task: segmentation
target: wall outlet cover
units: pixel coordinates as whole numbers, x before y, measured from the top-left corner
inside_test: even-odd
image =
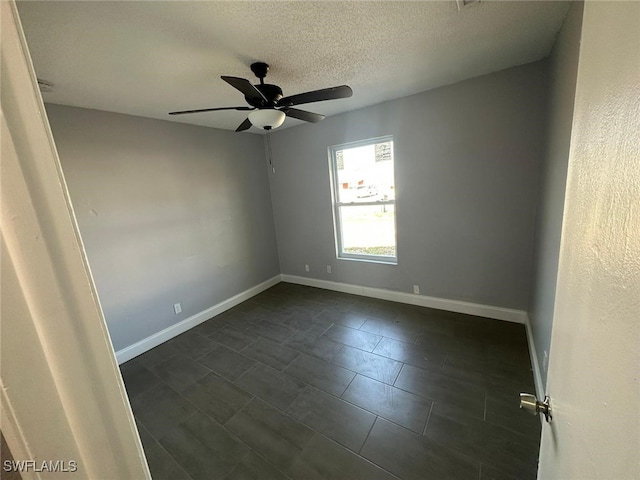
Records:
[[[413,293],[416,294],[420,294],[420,290],[418,285],[414,285],[413,288]]]
[[[175,303],[173,307],[174,307],[174,310],[175,314],[178,314],[182,312],[181,304],[179,303]]]
[[[310,271],[310,268],[308,264],[305,264],[305,271],[308,272]]]
[[[332,267],[329,265],[327,265],[327,273],[331,274],[332,272]]]

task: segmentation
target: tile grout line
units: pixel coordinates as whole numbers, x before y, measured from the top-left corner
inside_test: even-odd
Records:
[[[449,353],[445,353],[443,356],[443,357],[439,371],[439,373],[444,375],[445,367],[447,363],[447,360],[449,356]]]
[[[236,412],[226,422],[222,423],[218,421],[199,409],[198,410],[204,415],[220,425],[231,437],[247,447],[250,453],[252,452],[278,471],[282,473],[289,478],[291,477],[259,452],[232,431],[227,425],[234,417],[245,410],[255,400],[260,400],[270,406],[272,405],[251,394],[252,398]]]
[[[407,364],[406,362],[402,362],[402,365],[395,378],[394,379],[392,386],[401,390],[405,391],[407,391],[399,387],[396,387],[395,383],[396,383],[405,367]],[[414,392],[410,392],[408,393],[412,393]]]
[[[487,393],[485,388],[484,395],[484,404],[483,417],[483,421],[486,421],[487,405]]]
[[[379,345],[382,341],[384,339],[388,337],[386,337],[381,335],[380,338],[374,347],[371,351],[372,354]],[[387,358],[386,356],[385,358]]]
[[[433,409],[435,402],[436,401],[432,401],[431,404],[427,418],[425,424],[423,431],[422,436],[426,437],[428,427],[430,419]]]
[[[185,470],[180,462],[176,459],[173,456],[155,436],[144,426],[140,420],[142,426],[146,431],[156,443],[173,461],[178,467],[181,470],[186,474],[188,478],[193,480],[193,477]],[[190,418],[193,414],[189,416],[186,419]],[[144,451],[144,444],[143,449]],[[146,451],[145,454],[146,457]]]
[[[362,456],[357,452],[329,437],[315,428],[299,420],[295,417],[286,409],[282,409],[261,398],[251,394],[253,397],[224,424],[220,424],[233,436],[255,453],[272,465],[279,471],[289,477],[289,475],[271,462],[258,451],[232,432],[226,425],[233,418],[239,413],[245,410],[252,402],[257,401],[264,403],[278,412],[312,431],[314,434],[319,435],[336,444],[360,458],[372,464],[386,472],[388,471]],[[371,414],[376,415],[376,417],[365,439],[365,443],[378,417],[379,416],[359,406],[343,400],[346,403]],[[307,388],[316,389],[330,395],[332,395],[312,385],[306,384]],[[210,416],[203,412],[200,412],[210,418]],[[301,393],[296,396],[297,399]]]
[[[397,361],[402,364],[401,365],[400,369],[398,369],[398,371],[394,377],[393,380],[392,386],[396,387],[395,386],[395,384],[398,379],[400,376],[400,374],[407,364],[407,362],[401,361]],[[420,367],[415,367],[418,368]]]
[[[355,374],[347,386],[342,393],[339,398],[353,405],[352,403],[343,398],[344,395],[351,385],[355,380],[358,375],[358,373],[356,372],[354,372]],[[358,407],[361,408],[363,407]]]
[[[370,435],[380,415],[376,415],[376,416],[370,427],[368,432],[364,440],[357,453],[357,454],[362,456],[361,453]]]
[[[392,472],[357,452],[343,445],[339,442],[316,430],[312,427],[310,427],[305,424],[302,424],[311,430],[315,434],[313,435],[318,435],[324,438],[328,441],[339,446],[340,447],[364,462],[371,465],[399,480],[403,480]],[[372,431],[378,417],[376,417],[369,433]],[[363,445],[360,450],[364,447],[364,443]]]
[[[343,351],[346,345],[340,343],[341,347],[335,354],[334,353],[328,363],[331,363],[335,365],[342,366],[333,362],[333,361],[339,353]],[[335,343],[337,343],[336,341]],[[344,366],[343,368],[345,368]]]

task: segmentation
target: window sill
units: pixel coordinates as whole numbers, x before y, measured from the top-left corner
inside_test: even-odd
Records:
[[[397,258],[387,258],[365,257],[358,257],[344,256],[338,255],[336,259],[341,260],[379,264],[397,266],[398,264]]]

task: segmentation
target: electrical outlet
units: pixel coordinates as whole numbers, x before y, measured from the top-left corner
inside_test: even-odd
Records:
[[[174,307],[174,311],[176,315],[182,312],[181,304],[180,303],[176,303],[172,306]]]
[[[327,265],[327,273],[331,274],[332,272],[332,267],[329,265]]]
[[[420,289],[418,285],[414,285],[413,288],[413,293],[416,294],[420,294]]]
[[[544,353],[543,362],[543,371],[547,371],[549,360],[549,356],[547,351],[545,349]]]
[[[310,270],[310,268],[308,264],[305,264],[305,268],[304,266],[306,272],[309,272]]]

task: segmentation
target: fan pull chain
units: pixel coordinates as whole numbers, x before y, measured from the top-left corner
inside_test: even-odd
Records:
[[[269,165],[270,165],[273,174],[277,173],[276,172],[274,164],[273,166],[272,157],[272,151],[270,133],[267,133],[266,136],[268,152]]]

